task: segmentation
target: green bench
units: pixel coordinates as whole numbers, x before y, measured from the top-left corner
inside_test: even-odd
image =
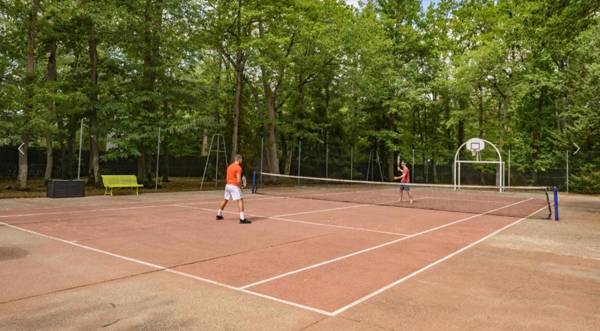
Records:
[[[135,188],[137,194],[139,197],[139,187],[143,186],[142,184],[138,184],[136,175],[101,175],[105,190],[104,196],[109,194],[112,196],[113,188]]]

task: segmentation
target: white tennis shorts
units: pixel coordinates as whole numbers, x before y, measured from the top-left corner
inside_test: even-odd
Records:
[[[242,199],[242,193],[239,187],[235,185],[229,184],[225,185],[224,198],[226,200],[232,200],[236,201]]]

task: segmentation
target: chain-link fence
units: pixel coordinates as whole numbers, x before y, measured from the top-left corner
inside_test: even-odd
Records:
[[[285,151],[279,155],[280,173],[305,176],[376,181],[391,181],[393,176],[398,175],[397,164],[399,159],[406,162],[411,171],[411,181],[418,183],[453,184],[454,151],[427,151],[412,149],[402,152],[390,151],[384,147],[363,140],[347,144],[297,140],[287,144]],[[600,152],[580,150],[558,152],[545,167],[533,167],[534,162],[526,162],[514,156],[520,153],[515,150],[501,151],[504,168],[504,186],[556,186],[564,192],[600,193]],[[223,150],[229,147],[230,141],[225,140],[225,147],[217,151],[214,147],[208,154],[199,143],[197,148],[180,155],[174,155],[165,151],[161,151],[158,175],[160,181],[167,180],[171,177],[196,177],[200,185],[203,174],[207,188],[216,187],[223,180],[226,163],[231,156]],[[248,178],[253,171],[270,171],[266,139],[259,138],[254,141],[244,141],[240,143],[240,152],[245,156],[244,172]],[[462,164],[461,169],[461,183],[468,185],[499,185],[498,166],[494,164]],[[108,158],[108,152],[100,152],[100,174],[137,174],[139,163],[138,157]],[[58,149],[54,150],[53,178],[76,178],[79,164],[78,152],[74,147],[71,153],[65,153]],[[0,178],[16,178],[18,169],[18,151],[16,146],[0,146]],[[43,177],[46,166],[46,148],[33,145],[28,150],[28,172],[30,177]],[[80,164],[82,177],[86,177],[89,172],[89,152],[84,145]],[[149,173],[156,174],[156,153],[149,153],[145,155]],[[492,153],[481,157],[497,159]],[[460,157],[472,157],[466,153]]]

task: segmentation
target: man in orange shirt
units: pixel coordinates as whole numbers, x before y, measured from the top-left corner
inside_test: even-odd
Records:
[[[222,220],[223,218],[222,212],[229,200],[237,201],[240,217],[240,224],[249,224],[252,222],[244,217],[244,207],[241,189],[245,184],[242,179],[242,173],[241,164],[243,160],[241,155],[237,154],[234,158],[234,162],[228,166],[226,176],[226,183],[224,195],[224,200],[220,207],[217,211],[216,220]]]

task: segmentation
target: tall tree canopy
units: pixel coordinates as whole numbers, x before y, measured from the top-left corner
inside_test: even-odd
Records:
[[[89,159],[86,175],[97,186],[104,161],[120,158],[136,159],[138,179],[149,185],[153,180],[151,172],[157,132],[160,126],[166,155],[200,155],[202,142],[216,133],[225,135],[229,156],[242,151],[255,167],[264,142],[265,169],[273,172],[291,173],[302,141],[305,157],[315,164],[323,163],[324,153],[334,150],[337,158],[346,159],[356,150],[355,161],[377,154],[389,179],[394,172],[396,154],[408,159],[415,150],[424,167],[433,166],[435,176],[436,163],[446,164],[457,147],[470,137],[477,136],[495,142],[504,154],[511,149],[514,168],[535,173],[562,166],[565,152],[576,143],[587,153],[579,157],[575,183],[583,190],[600,190],[600,6],[597,1],[568,2],[556,0],[442,0],[424,9],[418,0],[372,0],[357,8],[337,0],[130,0],[20,0],[0,3],[0,144],[24,147],[18,162],[18,188],[27,189],[28,166],[27,147],[46,148],[45,177],[73,177],[77,138],[82,122]],[[336,176],[349,175],[340,169]]]

